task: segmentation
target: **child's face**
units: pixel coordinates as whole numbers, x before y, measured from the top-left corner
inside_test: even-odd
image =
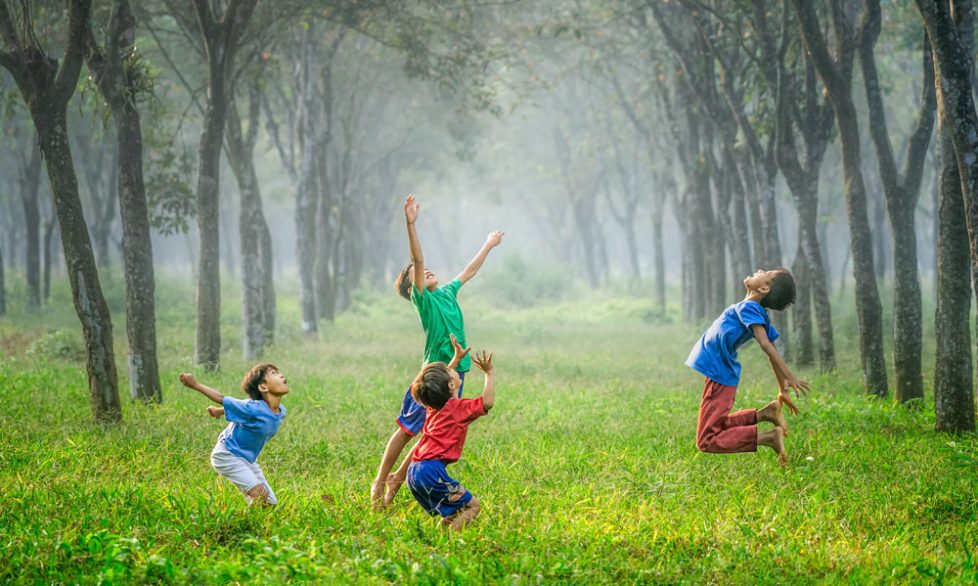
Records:
[[[439,283],[438,279],[433,272],[426,268],[425,271],[425,280],[423,284],[424,288],[431,290],[435,289]],[[412,282],[414,279],[414,274],[412,270],[411,275]]]
[[[453,369],[449,369],[450,380],[449,383],[449,388],[451,392],[451,397],[457,399],[459,396],[459,390],[461,386],[461,378],[459,374]]]
[[[266,372],[264,381],[262,385],[263,391],[276,396],[282,396],[288,393],[289,389],[284,374],[275,370],[271,369]]]
[[[743,282],[749,292],[757,292],[763,294],[765,294],[770,291],[770,284],[776,275],[777,271],[766,271],[758,269],[754,274],[745,278]]]

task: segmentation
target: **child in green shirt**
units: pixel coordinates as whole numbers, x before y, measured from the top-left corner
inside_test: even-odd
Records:
[[[458,344],[465,348],[464,320],[456,298],[459,288],[476,275],[491,250],[501,243],[503,233],[497,230],[490,233],[482,247],[461,273],[446,285],[438,287],[438,279],[433,272],[425,268],[423,253],[416,233],[415,224],[420,208],[412,194],[405,199],[404,209],[411,257],[411,261],[395,281],[395,288],[401,296],[411,301],[417,310],[426,336],[423,364],[434,362],[451,362],[455,352],[450,336],[454,336]],[[402,465],[395,473],[390,474],[394,464],[408,442],[422,430],[427,410],[414,400],[409,386],[403,399],[401,412],[396,421],[398,426],[387,443],[377,475],[371,486],[371,502],[376,510],[390,505],[397,491],[404,482],[411,457],[405,458]],[[464,377],[470,366],[470,359],[466,355],[456,368],[464,386]]]

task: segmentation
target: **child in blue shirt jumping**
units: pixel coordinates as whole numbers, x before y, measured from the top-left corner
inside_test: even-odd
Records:
[[[244,494],[248,504],[276,505],[278,501],[256,460],[267,441],[276,434],[287,411],[280,401],[289,390],[286,379],[276,366],[268,363],[262,363],[253,367],[243,378],[241,387],[251,400],[241,400],[225,396],[218,391],[197,382],[193,374],[181,373],[178,378],[182,384],[201,393],[217,403],[222,404],[219,408],[207,407],[211,416],[217,418],[224,416],[229,424],[221,433],[211,455],[211,463],[215,470],[238,487]]]
[[[743,280],[748,293],[741,302],[728,306],[694,346],[685,363],[706,377],[697,426],[697,446],[702,452],[718,453],[755,452],[758,445],[771,447],[778,455],[782,467],[788,462],[784,441],[788,426],[782,411],[782,404],[797,415],[798,409],[790,399],[787,389],[794,389],[797,396],[811,391],[809,384],[799,379],[790,371],[773,343],[780,335],[771,324],[767,309],[782,310],[795,301],[795,282],[789,271],[783,268],[769,271],[759,270]],[[779,387],[779,397],[761,409],[749,409],[731,413],[741,372],[736,350],[751,339],[755,339],[768,356]],[[756,425],[760,421],[774,423],[772,431],[759,432]]]

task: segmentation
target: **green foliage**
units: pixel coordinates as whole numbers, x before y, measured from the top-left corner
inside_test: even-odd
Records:
[[[165,235],[184,233],[188,230],[188,222],[195,217],[196,211],[195,193],[189,179],[193,172],[195,159],[193,153],[187,148],[182,149],[177,145],[171,144],[156,151],[146,162],[146,190],[149,207],[151,225]]]
[[[59,329],[47,333],[30,344],[26,351],[27,356],[36,360],[60,360],[78,362],[85,360],[85,351],[84,342],[80,332],[76,330]]]

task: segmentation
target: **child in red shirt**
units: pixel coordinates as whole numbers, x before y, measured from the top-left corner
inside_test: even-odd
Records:
[[[467,354],[470,349],[462,349],[452,335],[451,341],[456,351],[451,363],[435,362],[425,365],[412,384],[411,390],[413,397],[427,409],[424,426],[407,473],[407,482],[412,495],[430,515],[442,515],[442,525],[458,530],[477,516],[481,510],[479,500],[447,474],[446,465],[458,461],[463,448],[469,423],[486,414],[494,402],[494,383],[491,354],[483,350],[471,359],[485,374],[484,391],[478,398],[458,398],[461,381],[453,366]]]

